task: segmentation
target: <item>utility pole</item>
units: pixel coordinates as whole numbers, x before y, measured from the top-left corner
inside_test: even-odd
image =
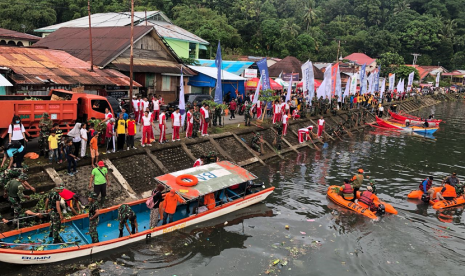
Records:
[[[413,65],[416,65],[417,60],[420,55],[421,57],[421,54],[414,53],[410,54],[413,55],[414,59],[413,57]]]
[[[130,77],[129,98],[129,102],[132,103],[133,89],[133,50],[134,30],[134,0],[131,0],[131,29],[130,48]],[[129,106],[129,112],[131,112],[132,108],[133,108],[131,103]]]
[[[338,48],[337,52],[336,63],[338,61],[339,57],[340,48],[341,40],[339,40],[338,43]]]
[[[91,18],[91,11],[90,0],[88,0],[88,9],[89,27],[89,31],[90,49],[90,71],[93,72],[93,56],[92,39],[92,35]]]

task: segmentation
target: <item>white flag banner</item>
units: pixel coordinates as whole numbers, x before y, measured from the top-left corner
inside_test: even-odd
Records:
[[[306,97],[308,102],[311,102],[311,99],[314,95],[315,90],[314,89],[314,77],[313,66],[311,61],[308,61],[301,66],[302,72],[303,91],[306,93]]]
[[[372,72],[368,78],[368,90],[367,92],[371,94],[372,92],[373,94],[374,86],[374,73]]]
[[[351,78],[351,79],[349,94],[347,95],[354,94],[358,91],[356,91],[358,80],[358,73],[355,73]]]
[[[365,75],[363,79],[363,84],[361,84],[361,88],[360,93],[362,95],[366,93],[367,93],[367,83],[368,79],[367,74],[366,72]]]
[[[384,78],[381,85],[380,92],[380,99],[384,98],[383,97],[383,95],[385,91],[386,78]]]
[[[317,95],[318,99],[321,97],[325,98],[326,84],[327,80],[325,78],[317,90]]]
[[[324,79],[325,83],[324,88],[325,93],[324,97],[326,96],[330,96],[331,94],[331,83],[332,85],[331,74],[332,66],[331,64],[327,66],[325,71],[324,74]]]
[[[259,98],[260,85],[261,85],[263,77],[264,77],[264,74],[262,74],[260,78],[258,84],[257,82],[257,87],[253,98],[252,105],[255,105],[257,102]]]
[[[414,71],[410,73],[408,77],[407,93],[408,91],[409,93],[412,89],[413,82],[414,76]]]
[[[400,78],[399,81],[397,85],[397,93],[401,93],[402,91],[402,87],[401,89],[402,85],[402,81]]]
[[[342,100],[342,86],[340,74],[339,65],[337,71],[336,80],[335,95],[337,96],[338,100],[338,102],[341,102]]]
[[[344,101],[344,97],[348,97],[350,93],[350,89],[351,85],[352,77],[349,77],[348,81],[347,81],[344,93],[342,97],[342,102]]]
[[[435,88],[438,88],[439,87],[440,77],[440,72],[438,72],[436,78]]]
[[[394,89],[395,83],[395,72],[393,75],[392,73],[389,77],[389,91],[391,91],[391,93]]]
[[[286,102],[290,101],[292,89],[293,74],[292,72],[290,79],[288,87],[288,91],[287,92],[285,102],[288,103]]]

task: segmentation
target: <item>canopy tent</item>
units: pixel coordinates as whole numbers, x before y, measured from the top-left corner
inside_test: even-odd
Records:
[[[258,78],[253,78],[245,82],[245,90],[254,90],[257,88],[258,82],[261,80]],[[282,90],[283,88],[282,86],[270,78],[269,77],[270,85],[272,90]],[[260,83],[260,90],[262,86]]]
[[[180,195],[186,199],[191,200],[216,191],[222,190],[236,184],[239,184],[251,180],[257,179],[257,177],[243,168],[228,161],[223,161],[215,163],[187,169],[171,173],[156,177],[155,179],[171,189],[173,189]],[[188,175],[195,176],[198,180],[198,184],[193,186],[188,187],[177,184],[176,178],[181,175]]]
[[[321,81],[319,81],[315,79],[314,82],[315,89],[316,89],[321,85]],[[297,85],[297,87],[301,87],[303,86],[303,82],[299,82]]]
[[[284,87],[288,87],[289,84],[282,79],[280,78],[275,78],[277,79],[273,80],[279,84]]]
[[[217,78],[217,74],[218,70],[213,67],[191,66],[187,66],[200,74],[196,76],[190,77],[189,80],[188,85],[195,87],[207,87],[212,89],[216,87]],[[235,75],[224,70],[222,70],[222,84],[223,98],[227,92],[231,92],[231,97],[236,98],[238,93],[244,95],[244,84],[245,78]],[[212,92],[212,98],[214,93]]]

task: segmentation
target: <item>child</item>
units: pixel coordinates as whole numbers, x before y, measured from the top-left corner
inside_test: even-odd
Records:
[[[90,148],[91,160],[92,168],[95,168],[94,164],[97,164],[98,162],[98,158],[99,154],[98,149],[98,144],[99,132],[95,132],[95,134],[90,141]]]
[[[138,149],[134,146],[135,135],[137,131],[136,127],[136,123],[137,124],[135,120],[134,115],[130,115],[130,118],[126,121],[127,129],[127,143],[126,141],[127,146],[127,150],[131,149],[130,148],[134,149]]]
[[[55,131],[52,131],[50,134],[49,138],[48,136],[49,152],[49,163],[52,164],[53,162],[54,156],[56,160],[58,164],[59,163],[58,144],[58,138]]]
[[[64,131],[60,129],[58,123],[54,123],[53,127],[51,130],[51,132],[55,132],[56,134],[57,139],[58,143],[58,164],[61,164],[63,159],[62,153],[63,149],[63,144],[62,144],[64,139],[63,132]]]
[[[68,165],[68,174],[69,176],[73,176],[78,172],[76,169],[77,165],[76,158],[77,160],[77,156],[74,154],[75,148],[72,140],[69,140],[66,142],[65,153],[67,157]],[[73,172],[71,172],[71,166],[73,166]]]

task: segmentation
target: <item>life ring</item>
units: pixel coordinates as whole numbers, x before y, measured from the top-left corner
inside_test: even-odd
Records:
[[[176,177],[176,182],[177,184],[182,186],[189,187],[194,186],[198,184],[198,178],[192,175],[187,174],[183,174]],[[189,179],[191,181],[185,181],[185,179]]]

